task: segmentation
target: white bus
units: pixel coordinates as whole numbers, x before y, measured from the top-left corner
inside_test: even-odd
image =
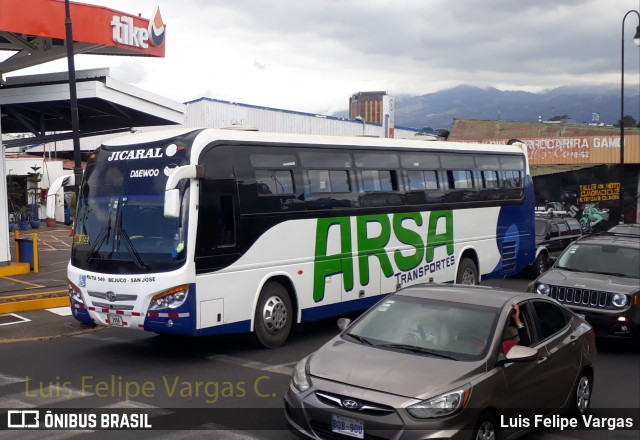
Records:
[[[166,334],[195,335],[250,333],[264,347],[276,347],[285,342],[294,324],[368,308],[384,295],[410,284],[430,282],[478,283],[483,279],[513,275],[527,266],[535,256],[533,187],[524,144],[502,145],[384,139],[365,137],[329,137],[208,129],[178,129],[128,135],[108,141],[91,155],[79,187],[71,260],[68,266],[69,293],[74,317],[87,324],[125,327]],[[73,175],[50,190],[49,209],[60,186],[73,184]]]

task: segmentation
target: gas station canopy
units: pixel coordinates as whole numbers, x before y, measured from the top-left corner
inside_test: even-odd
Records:
[[[76,71],[76,83],[79,118],[79,136],[84,137],[129,129],[133,127],[179,124],[184,122],[185,105],[162,97],[111,78],[107,68],[88,71]],[[0,86],[0,94],[1,128],[3,133],[31,133],[34,137],[20,138],[3,142],[7,147],[48,142],[70,138],[71,123],[69,108],[69,95],[68,74],[64,72],[59,74],[47,74],[8,78],[4,85]]]
[[[3,142],[7,147],[66,139],[71,137],[72,123],[70,104],[69,76],[68,72],[5,78],[6,73],[67,57],[65,0],[0,0],[0,51],[8,51],[10,55],[0,62],[0,125],[2,133],[31,133],[34,137]],[[125,130],[133,127],[178,124],[183,123],[185,106],[181,104],[110,78],[108,68],[75,73],[79,124],[78,133],[80,137]],[[68,2],[73,31],[73,54],[86,54],[165,57],[165,26],[158,8],[154,9],[151,20],[100,6]]]
[[[157,7],[149,19],[103,7],[61,0],[0,0],[0,50],[5,56],[0,57],[0,176],[5,175],[4,146],[15,146],[74,138],[75,173],[81,172],[78,137],[125,130],[132,127],[183,123],[185,109],[184,105],[150,93],[111,78],[106,70],[74,72],[73,54],[86,54],[165,57],[165,25]],[[23,268],[11,264],[8,230],[6,183],[4,177],[0,179],[0,268],[9,267],[4,275],[22,273]],[[6,78],[6,74],[68,56],[70,72]],[[6,142],[2,141],[2,133],[31,133],[32,137]]]
[[[0,0],[0,50],[11,51],[16,53],[0,63],[0,75],[66,57],[65,0]],[[100,6],[69,2],[70,14],[73,26],[74,54],[118,55],[164,57],[165,49],[165,25],[157,7],[150,20]]]

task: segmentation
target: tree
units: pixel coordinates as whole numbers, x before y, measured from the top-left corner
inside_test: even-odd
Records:
[[[622,120],[624,125],[624,127],[633,127],[640,126],[634,117],[630,115],[625,115]],[[619,121],[616,125],[615,123],[614,126],[619,127],[620,127]]]
[[[553,117],[548,120],[550,121],[562,121],[566,120],[571,119],[570,116],[566,115],[562,115],[554,116]]]

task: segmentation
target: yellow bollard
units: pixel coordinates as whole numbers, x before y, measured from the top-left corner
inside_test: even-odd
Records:
[[[34,272],[38,273],[39,269],[38,246],[38,240],[37,233],[33,233],[32,235],[33,245],[33,250],[34,268]]]

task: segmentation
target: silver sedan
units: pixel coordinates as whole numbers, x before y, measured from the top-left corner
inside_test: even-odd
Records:
[[[285,399],[285,415],[290,429],[301,437],[316,439],[480,439],[515,438],[536,427],[539,422],[570,409],[578,416],[588,411],[594,375],[595,339],[592,328],[582,319],[552,299],[542,296],[476,286],[443,286],[428,284],[406,288],[386,297],[355,321],[340,319],[341,333],[318,350],[298,363]]]

